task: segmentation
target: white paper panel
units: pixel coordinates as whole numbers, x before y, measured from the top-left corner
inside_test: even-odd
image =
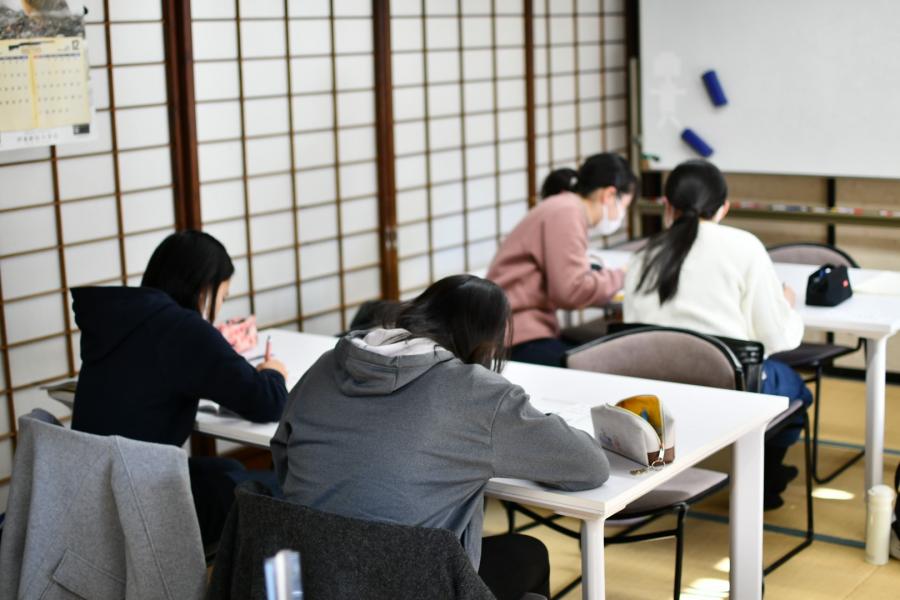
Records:
[[[533,20],[534,43],[535,47],[541,47],[545,46],[547,42],[546,29],[547,22],[545,17],[535,16]],[[544,11],[543,3],[539,1],[535,1],[534,15],[542,15]]]
[[[340,176],[342,197],[359,197],[369,195],[377,194],[377,180],[376,175],[375,162],[352,165],[345,165],[340,168]]]
[[[201,213],[204,221],[206,222],[230,218],[235,218],[243,216],[245,211],[243,186],[241,181],[228,181],[201,185]]]
[[[527,175],[524,171],[506,174],[500,176],[500,201],[504,203],[516,200],[527,200]]]
[[[229,292],[230,297],[248,293],[249,289],[249,275],[248,260],[245,258],[235,258],[234,254],[231,254],[235,272],[230,281],[231,281]],[[250,314],[249,301],[247,307],[237,314],[243,316]],[[240,300],[234,299],[224,303],[227,306],[236,302],[240,302]],[[207,227],[207,233],[211,233]]]
[[[575,146],[576,140],[576,136],[572,133],[552,136],[552,146],[554,161],[557,165],[568,163],[571,164],[577,159],[577,154]]]
[[[421,15],[421,0],[392,0],[390,7],[392,16],[405,15],[405,16],[416,15]]]
[[[96,111],[90,126],[95,137],[92,141],[81,142],[74,144],[65,144],[57,146],[57,156],[61,158],[72,156],[112,151],[112,143],[110,119],[110,113],[107,111]],[[165,132],[167,142],[167,129]],[[119,139],[121,145],[121,132]],[[7,155],[11,152],[3,152]]]
[[[579,90],[579,95],[582,100],[586,98],[599,98],[602,94],[602,86],[599,74],[585,74],[579,76],[578,80]]]
[[[242,73],[243,89],[245,97],[283,95],[287,93],[287,68],[285,59],[270,59],[266,60],[244,60],[242,66]]]
[[[448,151],[435,152],[430,155],[430,165],[432,182],[436,183],[459,180],[462,176],[462,155],[460,150],[452,150]]]
[[[598,42],[601,38],[601,29],[602,25],[600,16],[580,16],[577,20],[577,33],[579,43],[586,42]]]
[[[582,129],[579,133],[580,144],[581,148],[581,157],[579,157],[580,161],[589,156],[603,151],[602,136],[602,130],[598,128],[592,130],[590,129],[586,130]]]
[[[496,235],[497,231],[496,212],[492,207],[490,208],[469,212],[467,216],[468,239],[481,239],[490,236]]]
[[[345,300],[348,304],[359,303],[369,300],[377,299],[381,297],[381,286],[380,271],[376,266],[375,268],[367,269],[346,274],[344,277],[345,287]]]
[[[331,13],[331,0],[288,0],[288,14],[292,17],[328,17]]]
[[[367,265],[377,264],[379,260],[379,252],[378,237],[377,233],[364,233],[345,237],[343,240],[343,261],[345,269],[352,269]]]
[[[309,319],[303,320],[303,331],[325,335],[334,335],[342,330],[341,315],[337,312]]]
[[[337,54],[371,52],[373,47],[372,42],[372,23],[370,19],[343,19],[335,21],[335,48]]]
[[[266,57],[285,56],[286,48],[284,36],[284,23],[280,20],[273,21],[241,21],[241,46],[243,58]]]
[[[486,47],[491,46],[493,34],[492,29],[492,23],[490,17],[464,17],[462,21],[463,35],[463,43],[464,47]]]
[[[138,66],[118,67],[114,68],[114,85],[116,104],[117,108],[140,105],[157,104],[165,104],[167,100],[165,69],[164,65],[151,65],[149,66]]]
[[[339,90],[354,89],[370,89],[374,87],[374,67],[372,54],[362,56],[338,56],[336,60],[337,86]]]
[[[465,50],[463,54],[463,69],[465,80],[482,79],[487,79],[493,77],[493,62],[491,50]]]
[[[267,324],[282,323],[289,320],[295,320],[299,318],[297,299],[297,292],[294,286],[257,293],[255,299],[256,314],[261,327],[265,327]]]
[[[602,49],[599,44],[591,44],[587,45],[580,45],[577,51],[579,67],[579,71],[596,71],[600,69],[601,61],[601,53],[609,54],[615,47],[609,46]]]
[[[242,163],[242,151],[240,142],[225,142],[227,143],[200,144],[198,148],[200,181],[206,181],[241,176],[243,168]]]
[[[135,2],[127,0],[114,0],[109,2],[109,20],[114,21],[143,20],[162,20],[161,2]],[[83,3],[89,8],[87,19],[94,19],[99,17],[102,13],[102,9],[95,12],[88,2]]]
[[[374,112],[375,108],[375,100],[374,93],[370,91],[362,92],[342,92],[337,95],[339,123],[342,126],[373,124],[375,120]]]
[[[171,156],[170,151],[168,147],[141,151],[125,152],[119,154],[119,162],[121,189],[125,191],[141,189],[171,184]]]
[[[458,182],[441,185],[435,185],[431,191],[431,195],[432,217],[436,216],[460,213],[463,209],[463,188],[462,184]]]
[[[333,126],[332,96],[327,94],[308,96],[293,97],[293,119],[295,129],[299,131],[308,130],[322,130]]]
[[[67,199],[101,195],[115,192],[113,172],[112,156],[107,155],[59,160],[57,166],[61,199]],[[85,173],[90,173],[91,177],[85,177]]]
[[[401,258],[428,251],[429,247],[429,240],[428,236],[429,230],[427,223],[418,223],[410,225],[403,225],[399,226],[397,232],[398,254]]]
[[[63,307],[63,301],[60,294],[53,294],[19,302],[7,303],[4,307],[7,329],[7,336],[9,343],[14,343],[60,333],[65,330]]]
[[[241,18],[276,18],[284,16],[284,2],[281,0],[240,0],[240,14]]]
[[[248,180],[248,194],[251,213],[256,213],[281,209],[288,210],[292,207],[292,186],[290,174],[261,177],[256,177]],[[286,218],[290,219],[290,214]]]
[[[522,202],[505,205],[501,207],[501,232],[505,234],[509,233],[527,213],[527,203],[523,200]]]
[[[586,128],[594,127],[600,125],[602,118],[602,114],[601,107],[599,102],[592,101],[590,102],[581,103],[579,107],[579,116],[581,127]]]
[[[549,15],[567,15],[573,12],[574,5],[573,0],[549,0]]]
[[[421,84],[423,81],[423,55],[419,53],[394,53],[392,56],[392,68],[393,84],[395,88],[400,86]]]
[[[550,94],[548,88],[548,79],[545,77],[535,77],[535,102],[537,107],[541,107],[547,105]]]
[[[304,244],[315,241],[334,238],[338,235],[336,205],[332,204],[305,209],[298,210],[298,239]],[[306,277],[306,273],[302,273],[302,277]]]
[[[336,0],[333,4],[333,8],[335,17],[346,17],[350,16],[367,17],[371,16],[371,2],[367,0]]]
[[[315,204],[332,200],[336,197],[334,168],[326,168],[308,171],[298,172],[295,177],[298,194],[298,204],[303,205]]]
[[[198,103],[207,100],[238,98],[239,93],[239,84],[237,64],[233,62],[226,62],[222,63],[195,63],[194,69],[195,81],[195,96]]]
[[[571,101],[575,99],[574,82],[574,77],[569,75],[564,75],[560,76],[551,76],[550,81],[550,85],[552,89],[552,99],[554,103]]]
[[[447,118],[434,119],[430,120],[429,137],[430,145],[432,150],[447,148],[458,148],[461,144],[461,122],[459,117],[451,117]]]
[[[498,82],[497,89],[497,105],[499,109],[514,108],[522,108],[526,105],[525,98],[525,85],[523,80],[504,80]]]
[[[147,146],[169,144],[169,128],[168,113],[166,106],[137,109],[121,109],[116,111],[117,133],[118,146],[120,150]]]
[[[334,147],[334,137],[331,131],[315,133],[305,133],[295,136],[294,140],[295,150],[295,166],[300,169],[305,169],[333,164],[335,160]]]
[[[332,85],[331,58],[299,58],[291,59],[292,93],[323,92],[331,91]]]
[[[467,144],[477,144],[494,140],[494,122],[492,114],[466,116],[464,120],[465,121],[466,137]]]
[[[223,244],[233,260],[237,257],[245,255],[247,251],[247,243],[244,223],[243,220],[234,220],[234,221],[212,224],[204,226],[204,230]],[[238,269],[236,260],[234,268]],[[238,292],[233,290],[232,293],[237,294]]]
[[[435,252],[433,259],[434,269],[434,278],[437,280],[447,276],[466,272],[464,249],[460,247]]]
[[[500,140],[519,139],[526,138],[526,116],[525,111],[511,111],[509,112],[503,112],[498,115],[499,136]]]
[[[262,252],[273,248],[289,246],[294,243],[293,221],[289,213],[277,213],[277,214],[253,217],[250,220],[250,229],[251,243],[254,253]]]
[[[604,95],[607,96],[624,95],[626,92],[626,77],[624,72],[607,72],[605,75],[605,88]]]
[[[497,199],[496,180],[494,177],[480,177],[482,178],[472,179],[466,183],[468,204],[470,209],[486,206],[493,206]]]
[[[295,255],[292,249],[253,256],[253,280],[255,289],[265,288],[288,284],[295,281]]]
[[[192,36],[195,62],[211,59],[222,59],[233,58],[237,56],[237,33],[235,23],[227,21],[205,22],[195,22],[192,26]]]
[[[304,278],[310,278],[322,275],[336,273],[339,269],[339,257],[337,241],[331,240],[312,244],[306,245],[301,248],[301,272]]]
[[[459,85],[455,84],[446,84],[444,85],[433,85],[428,87],[428,95],[429,109],[431,117],[436,117],[448,115],[455,115],[460,113],[460,94]]]
[[[290,141],[287,135],[273,138],[250,139],[246,142],[247,174],[251,176],[260,174],[287,171],[291,170],[290,155]]]
[[[168,189],[122,195],[123,226],[125,233],[154,228],[174,225],[175,218],[172,191]]]
[[[414,88],[393,89],[393,101],[395,121],[417,119],[423,118],[424,114],[424,90],[420,87]]]
[[[508,46],[513,45],[524,46],[524,19],[521,17],[501,17],[497,18],[495,27],[496,33],[496,42],[498,46]],[[520,8],[513,12],[521,12]]]
[[[235,18],[235,4],[232,2],[224,2],[221,0],[192,0],[191,5],[191,14],[194,19],[209,18]]]
[[[469,271],[487,268],[490,264],[497,249],[497,244],[496,240],[485,240],[487,241],[478,242],[470,244],[468,248],[469,262]]]
[[[245,317],[251,313],[249,298],[244,297],[240,298],[233,298],[225,302],[220,312],[217,316],[217,321],[225,321],[234,318],[241,318]],[[232,287],[233,288],[236,277],[232,278]]]
[[[607,67],[620,68],[624,68],[627,63],[625,44],[619,45],[608,45],[604,46],[604,62]]]
[[[524,52],[520,49],[500,49],[497,53],[498,76],[503,77],[524,77],[525,72],[524,59]]]
[[[394,52],[407,50],[417,50],[422,48],[422,38],[421,21],[414,19],[392,19],[391,24],[391,35],[392,49]]]
[[[339,130],[339,157],[341,162],[350,162],[362,160],[373,160],[376,158],[375,137],[375,132],[373,128],[369,127],[345,129]]]
[[[61,207],[63,238],[66,244],[105,237],[115,236],[118,232],[117,210],[115,197],[108,197],[94,200],[65,203]],[[41,230],[36,227],[29,232],[33,235]],[[52,227],[47,229],[48,233],[53,231]]]
[[[90,69],[90,84],[94,107],[97,111],[109,108],[109,90],[107,69],[100,67]]]
[[[2,280],[4,295],[7,299],[25,296],[50,290],[57,289],[62,285],[59,274],[59,261],[57,251],[52,250],[38,253],[0,260],[0,276]],[[41,273],[41,277],[34,277],[34,273]]]
[[[550,50],[550,60],[551,72],[554,74],[569,73],[575,71],[575,66],[574,62],[575,56],[575,48],[572,46],[562,46],[560,47],[552,47]]]
[[[117,242],[113,240],[70,247],[65,250],[65,258],[68,283],[71,287],[114,279],[121,275],[121,267],[119,261],[119,250]]]
[[[453,82],[458,81],[460,76],[459,69],[459,56],[456,50],[448,51],[436,51],[428,52],[427,57],[428,78],[430,83]]]
[[[118,24],[112,23],[111,28],[112,54],[114,64],[120,65],[138,63],[161,62],[165,61],[162,26],[158,23],[150,24]]]
[[[489,82],[481,82],[479,83],[468,83],[464,85],[465,103],[465,112],[491,111],[494,105],[493,85]]]
[[[57,243],[55,227],[56,219],[52,206],[0,213],[0,243],[0,254],[4,255],[52,246]]]
[[[426,18],[426,44],[429,49],[454,49],[458,47],[458,28],[456,19],[438,18]]]
[[[462,215],[452,215],[450,216],[433,219],[431,228],[432,238],[432,245],[435,247],[445,247],[458,244],[462,244],[464,240],[464,223]]]
[[[312,20],[291,21],[289,28],[289,42],[291,55],[319,55],[331,53],[331,34],[329,21],[324,19],[310,19]]]
[[[150,258],[153,252],[156,248],[173,230],[168,230],[143,234],[131,235],[125,238],[125,248],[127,273],[131,275],[143,273]]]
[[[552,44],[571,43],[574,39],[573,19],[570,17],[564,17],[550,16],[550,40]]]
[[[610,41],[620,41],[624,42],[626,34],[625,33],[625,21],[624,16],[611,16],[607,15],[603,20],[605,40]]]
[[[240,102],[218,102],[206,104],[197,104],[195,108],[198,142],[203,142],[236,138],[241,136],[240,119]]]
[[[302,307],[304,314],[311,314],[333,309],[338,309],[340,306],[340,282],[338,276],[333,276],[302,283],[301,288]]]
[[[397,206],[397,217],[398,223],[402,223],[425,218],[427,215],[428,202],[426,189],[418,189],[405,192],[398,192],[396,200]]]
[[[426,286],[429,282],[429,258],[425,256],[415,258],[402,260],[399,264],[399,282],[401,290],[408,290]]]
[[[424,152],[425,148],[425,125],[421,120],[416,122],[395,124],[394,133],[395,153],[399,155]]]
[[[575,106],[570,104],[553,106],[552,111],[552,119],[555,132],[563,131],[567,131],[575,129]]]
[[[358,200],[345,201],[341,203],[342,227],[344,234],[350,234],[365,231],[377,230],[379,221],[378,207],[377,198],[371,197]]]
[[[500,170],[505,171],[517,168],[524,168],[526,165],[526,152],[527,150],[525,142],[506,142],[499,145],[499,156]]]

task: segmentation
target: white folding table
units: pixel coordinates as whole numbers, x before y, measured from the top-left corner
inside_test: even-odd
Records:
[[[598,403],[614,401],[636,394],[656,394],[667,403],[676,421],[676,461],[660,470],[631,475],[637,464],[611,454],[611,477],[602,487],[582,492],[566,492],[545,488],[533,482],[505,479],[492,479],[487,488],[488,496],[544,507],[558,513],[582,520],[583,597],[594,600],[604,598],[604,521],[634,500],[724,447],[733,445],[730,511],[731,598],[740,599],[762,598],[762,544],[763,526],[762,497],[764,432],[769,421],[788,407],[785,398],[510,362],[503,374],[511,381],[522,386],[531,396],[532,402],[539,410],[558,413],[573,426],[591,432],[590,408]],[[336,338],[278,330],[261,334],[261,340],[271,333],[274,355],[286,363],[289,370],[288,385],[292,387],[319,355],[334,346]],[[253,424],[243,420],[201,413],[197,417],[196,430],[219,438],[267,448],[277,424]]]
[[[817,268],[809,265],[775,263],[775,269],[781,279],[797,292],[797,308],[807,330],[852,334],[866,340],[866,430],[865,453],[865,490],[882,483],[883,475],[886,357],[887,340],[900,330],[900,295],[866,293],[857,291],[851,298],[835,307],[819,307],[807,306],[804,301],[807,279]],[[620,267],[627,265],[632,253],[612,250],[594,250],[593,253],[601,257],[607,266]],[[849,269],[851,287],[857,287],[874,278],[894,272],[868,269]]]

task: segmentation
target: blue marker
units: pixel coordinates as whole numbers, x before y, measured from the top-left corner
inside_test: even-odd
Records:
[[[680,137],[699,154],[705,158],[707,158],[713,154],[713,148],[706,143],[702,138],[689,128],[685,128]]]
[[[721,84],[715,71],[714,70],[710,70],[703,73],[702,78],[708,94],[713,104],[718,107],[726,105],[728,102]]]

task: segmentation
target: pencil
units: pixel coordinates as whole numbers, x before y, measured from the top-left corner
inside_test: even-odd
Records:
[[[271,353],[271,336],[268,336],[267,338],[264,356],[264,361],[269,361]]]

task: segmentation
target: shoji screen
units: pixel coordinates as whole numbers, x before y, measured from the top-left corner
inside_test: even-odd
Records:
[[[121,0],[95,0],[86,3],[90,13],[86,16],[94,102],[97,109],[95,121],[96,141],[85,144],[0,153],[0,381],[0,483],[5,483],[10,472],[11,440],[15,418],[40,404],[59,414],[62,406],[47,399],[39,384],[73,375],[79,367],[79,336],[70,312],[69,288],[87,284],[118,285],[137,282],[153,249],[174,227],[161,2]],[[5,505],[6,486],[0,486],[0,507]]]
[[[538,187],[550,169],[562,167],[576,168],[583,159],[597,152],[609,151],[627,155],[627,105],[625,27],[624,0],[532,0],[534,15],[535,104],[537,169],[535,175]]]
[[[503,234],[511,229],[527,210],[527,176],[525,56],[523,6],[522,0],[391,0],[394,126],[400,295],[410,297],[435,280],[449,274],[482,269],[488,265]]]
[[[192,0],[197,122],[201,187],[201,208],[204,229],[221,240],[235,259],[236,271],[224,316],[255,313],[262,326],[296,326],[312,332],[335,333],[343,329],[360,302],[380,295],[378,227],[371,0]]]

